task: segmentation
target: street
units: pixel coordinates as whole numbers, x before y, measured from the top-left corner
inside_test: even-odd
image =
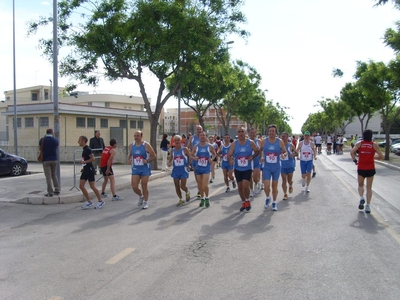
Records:
[[[216,170],[216,180],[210,186],[210,208],[199,208],[195,196],[197,191],[193,171],[188,182],[192,200],[182,207],[175,207],[178,201],[171,177],[167,176],[150,182],[149,210],[143,210],[137,206],[138,198],[129,187],[118,192],[124,201],[113,202],[108,197],[104,209],[80,210],[81,202],[53,205],[31,205],[0,203],[0,299],[50,299],[55,300],[78,299],[322,299],[400,299],[400,221],[399,172],[378,164],[373,188],[372,213],[368,215],[358,210],[356,168],[348,155],[337,156],[321,154],[316,162],[317,174],[310,184],[311,194],[306,194],[301,186],[300,168],[297,164],[294,180],[294,191],[287,201],[281,201],[283,194],[279,181],[278,212],[264,209],[264,191],[254,197],[251,212],[239,212],[240,204],[237,188],[226,194],[221,169]]]

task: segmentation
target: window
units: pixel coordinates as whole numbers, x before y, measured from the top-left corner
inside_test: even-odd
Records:
[[[17,118],[17,128],[20,128],[21,126],[21,118]],[[14,127],[14,117],[13,119],[13,129]]]
[[[100,119],[100,127],[103,128],[108,128],[108,119]]]
[[[45,94],[45,100],[48,100],[49,98],[49,92],[46,91]]]
[[[141,131],[143,128],[143,121],[138,121],[138,127]]]
[[[96,119],[94,118],[87,118],[87,127],[95,128],[96,126]]]
[[[26,117],[25,120],[25,127],[34,127],[34,121],[33,117]]]
[[[137,128],[136,125],[136,120],[131,120],[130,123],[130,128],[136,129]]]
[[[42,127],[48,127],[49,125],[49,117],[40,117],[39,120],[39,126]]]
[[[109,102],[105,102],[105,107],[109,108],[110,107],[110,103]]]
[[[119,127],[122,128],[126,128],[127,122],[126,124],[126,120],[119,120]]]
[[[85,121],[86,119],[81,117],[77,117],[76,120],[76,127],[86,127]]]
[[[10,101],[11,99],[10,95],[9,97],[8,95],[6,98],[6,101]]]
[[[32,93],[31,99],[33,100],[31,101],[37,101],[38,99],[38,93]]]

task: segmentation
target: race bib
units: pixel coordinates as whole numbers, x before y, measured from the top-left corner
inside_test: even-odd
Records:
[[[223,154],[223,158],[222,156],[223,161],[227,161],[228,159],[227,158],[227,154]]]
[[[176,156],[178,157],[174,157],[174,165],[178,167],[179,166],[184,166],[184,160],[182,156]]]
[[[249,163],[247,155],[246,157],[238,157],[237,162],[238,160],[238,166],[241,167],[246,167],[250,164]]]
[[[141,156],[134,156],[133,159],[133,164],[136,166],[143,166],[144,164],[143,160],[145,159]]]
[[[199,156],[197,165],[202,167],[206,167],[208,164],[208,158],[204,157],[200,157]]]
[[[304,152],[302,153],[305,159],[307,159],[311,157],[311,152]]]
[[[266,156],[266,163],[277,163],[277,154],[275,153],[267,153]]]

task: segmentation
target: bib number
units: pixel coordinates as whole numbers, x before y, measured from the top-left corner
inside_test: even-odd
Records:
[[[266,162],[269,163],[277,163],[277,154],[275,153],[267,153],[266,156]]]
[[[179,166],[184,166],[184,161],[183,157],[179,156],[175,157],[174,158],[174,165],[178,167]]]
[[[238,157],[238,166],[241,167],[246,167],[250,164],[249,163],[248,157]]]
[[[198,160],[198,166],[205,167],[208,165],[208,158],[204,157],[199,157]]]
[[[135,166],[142,166],[144,165],[143,158],[144,157],[138,156],[134,156],[133,158],[133,162]]]

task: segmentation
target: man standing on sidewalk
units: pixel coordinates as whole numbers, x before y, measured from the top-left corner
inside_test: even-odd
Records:
[[[53,129],[47,129],[45,137],[41,138],[39,142],[39,146],[42,152],[43,156],[43,162],[42,162],[44,174],[46,179],[47,188],[47,192],[44,196],[52,198],[53,194],[59,195],[60,191],[59,182],[56,174],[57,160],[58,162],[57,155],[57,149],[59,145],[59,141],[53,136]],[[54,185],[54,191],[52,190]]]
[[[116,152],[117,143],[115,139],[110,139],[110,146],[108,146],[103,150],[102,155],[100,161],[100,165],[101,173],[103,174],[104,180],[102,185],[102,189],[101,196],[104,198],[108,196],[105,192],[105,189],[107,185],[108,181],[110,181],[110,188],[113,196],[111,201],[119,201],[123,199],[116,194],[115,184],[115,180],[113,171],[112,166]]]
[[[96,130],[95,132],[95,136],[94,137],[90,139],[89,146],[92,150],[94,149],[101,149],[99,150],[94,150],[93,153],[95,159],[93,163],[93,166],[96,174],[97,171],[95,171],[101,167],[99,165],[100,161],[100,157],[105,147],[104,141],[100,136],[100,130]]]

